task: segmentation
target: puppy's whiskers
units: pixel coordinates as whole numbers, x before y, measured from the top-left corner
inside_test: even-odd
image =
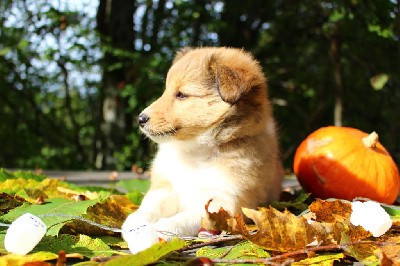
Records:
[[[150,126],[143,131],[150,137],[152,136],[154,137],[166,139],[173,136],[177,133],[177,129],[171,125],[170,125],[165,122],[164,123],[160,123],[152,126]],[[162,130],[155,130],[155,128],[162,128]]]

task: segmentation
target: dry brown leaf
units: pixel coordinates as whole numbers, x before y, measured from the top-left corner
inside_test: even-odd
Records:
[[[312,203],[309,207],[310,211],[315,214],[316,221],[321,222],[325,222],[332,223],[336,221],[338,215],[339,216],[349,219],[352,211],[352,207],[350,202],[346,202],[341,200],[328,201],[326,200],[316,199],[316,201]]]
[[[22,197],[16,196],[12,196],[6,193],[0,193],[0,214],[2,215],[15,208],[22,205],[22,204],[26,202]]]
[[[126,197],[122,195],[110,195],[106,200],[97,203],[87,208],[86,215],[85,213],[84,218],[88,219],[93,222],[98,223],[102,225],[114,228],[121,228],[122,224],[129,214],[136,210],[138,206],[134,204]],[[102,229],[97,226],[94,226],[82,221],[76,220],[68,223],[63,227],[62,233],[72,233],[76,234],[80,233],[88,235],[114,235],[115,233],[108,231]]]
[[[343,241],[341,240],[342,236],[342,232],[339,230],[343,230],[346,234],[350,242],[352,242],[360,240],[370,236],[371,234],[360,226],[354,226],[349,222],[352,211],[352,207],[351,203],[346,201],[340,200],[326,200],[316,199],[309,207],[310,211],[315,214],[315,219],[317,222],[330,223],[335,223],[336,230],[334,230],[334,239]]]
[[[236,215],[233,219],[225,210],[221,209],[218,213],[208,213],[208,217],[211,221],[209,229],[226,230],[233,233],[237,233],[241,234],[249,240],[265,249],[285,252],[303,249],[310,245],[331,244],[338,244],[344,241],[355,241],[363,239],[371,235],[362,228],[354,226],[349,222],[347,205],[341,205],[341,203],[330,203],[324,207],[325,202],[321,201],[315,207],[320,217],[323,217],[331,222],[309,222],[303,217],[298,217],[286,210],[281,212],[273,208],[260,208],[257,210],[242,208],[244,215],[255,223],[257,230],[255,233],[250,231],[244,221],[243,215]],[[331,215],[321,208],[329,210],[331,206],[335,212]]]
[[[258,231],[254,234],[250,234],[245,231],[240,232],[248,239],[254,243],[266,249],[284,252],[302,249],[312,243],[318,243],[331,244],[335,242],[331,234],[332,226],[315,222],[310,224],[304,217],[297,217],[288,211],[281,212],[273,208],[260,208],[258,211],[250,209],[243,208],[243,212],[246,216],[254,221],[258,229]]]
[[[399,258],[400,250],[400,236],[389,236],[388,238],[384,237],[383,241],[387,243],[381,246],[380,249],[382,253],[382,255],[380,259],[387,262],[391,262],[385,265],[400,265],[400,256]],[[381,265],[385,264],[382,261]]]
[[[212,213],[208,212],[208,208],[210,203],[212,200],[211,200],[206,204],[205,208],[207,213],[207,216],[202,218],[202,228],[206,229],[207,230],[211,230],[216,229],[222,231],[228,231],[232,232],[236,231],[237,224],[237,220],[240,220],[240,217],[238,217],[232,218],[227,211],[226,211],[222,208],[219,209],[218,213]],[[244,220],[243,223],[244,225]]]

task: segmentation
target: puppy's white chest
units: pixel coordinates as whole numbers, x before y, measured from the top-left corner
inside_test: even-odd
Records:
[[[153,164],[153,168],[158,174],[162,174],[172,185],[174,190],[178,193],[180,200],[180,209],[183,210],[195,207],[204,208],[204,205],[211,199],[217,197],[228,197],[235,194],[235,187],[232,181],[222,169],[216,164],[210,161],[186,157],[173,146],[162,144]]]

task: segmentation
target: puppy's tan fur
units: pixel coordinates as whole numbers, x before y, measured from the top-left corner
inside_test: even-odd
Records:
[[[201,226],[201,219],[205,213],[205,204],[212,199],[208,210],[215,213],[221,206],[232,215],[240,211],[242,207],[255,208],[265,202],[278,199],[281,189],[282,170],[279,154],[275,126],[270,103],[267,98],[267,90],[266,79],[257,61],[248,53],[241,50],[229,48],[199,48],[181,50],[177,55],[167,75],[165,93],[142,112],[150,119],[142,125],[142,131],[160,145],[151,170],[151,187],[138,210],[131,218],[138,217],[144,218],[153,224],[157,230],[170,232],[183,236],[196,235]]]

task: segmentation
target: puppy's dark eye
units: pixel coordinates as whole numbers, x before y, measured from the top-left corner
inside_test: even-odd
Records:
[[[189,96],[181,92],[177,92],[176,94],[176,98],[179,99],[185,99]]]

